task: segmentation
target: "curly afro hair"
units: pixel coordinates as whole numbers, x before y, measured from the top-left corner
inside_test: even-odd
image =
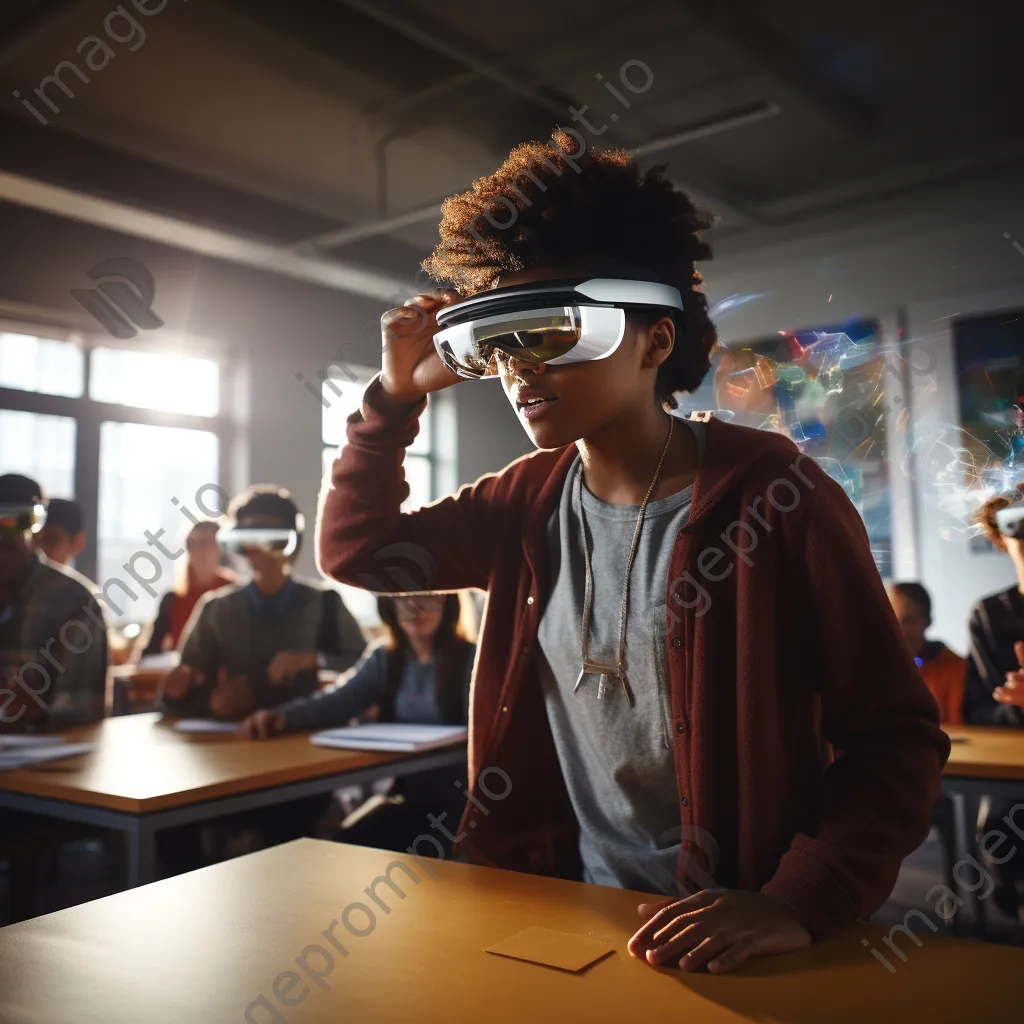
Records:
[[[1019,501],[1024,500],[1024,483],[1018,483],[1016,487],[1016,492],[1010,492],[990,498],[978,509],[975,515],[975,522],[981,526],[983,534],[993,543],[998,543],[1001,536],[996,520],[996,513]]]
[[[711,258],[711,249],[697,234],[713,225],[714,217],[701,211],[665,177],[663,165],[644,173],[625,150],[587,151],[575,135],[558,128],[549,142],[527,142],[516,147],[494,174],[475,180],[470,190],[443,201],[439,244],[421,266],[431,277],[467,296],[494,287],[500,275],[535,268],[555,268],[569,275],[619,276],[660,281],[679,289],[685,310],[672,312],[677,339],[669,358],[660,366],[657,379],[658,397],[675,408],[674,392],[695,391],[708,372],[717,337],[694,261]],[[666,312],[631,317],[635,322],[651,324]]]

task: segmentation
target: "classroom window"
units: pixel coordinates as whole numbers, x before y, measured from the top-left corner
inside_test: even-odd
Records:
[[[348,376],[324,381],[322,387],[322,470],[324,478],[328,476],[339,449],[346,442],[347,418],[359,408],[361,397],[372,376],[371,373],[360,374],[349,370]],[[410,495],[401,507],[404,512],[412,511],[433,500],[436,478],[432,406],[430,402],[420,419],[420,429],[416,439],[406,452],[404,463],[405,475],[410,488]],[[365,627],[378,625],[380,621],[376,607],[376,595],[362,589],[338,584],[338,588],[346,605],[360,624]]]
[[[76,422],[75,418],[10,410],[0,410],[0,472],[21,474],[36,480],[42,487],[47,497],[73,497],[75,489]]]
[[[76,398],[84,394],[84,353],[76,343],[14,333],[0,333],[0,386],[25,391]]]
[[[215,416],[220,412],[220,370],[217,361],[170,353],[158,353],[109,348],[95,348],[91,354],[89,396],[92,400],[141,408],[201,416]]]
[[[370,379],[353,374],[357,379],[334,379],[323,382],[322,441],[325,446],[322,453],[323,476],[327,475],[341,445],[346,442],[347,418],[359,408],[361,397]],[[407,450],[404,464],[406,479],[410,487],[410,497],[402,504],[402,511],[411,511],[434,500],[435,457],[432,407],[429,403],[420,419],[418,435]]]
[[[216,488],[219,477],[219,438],[211,431],[107,421],[100,425],[98,559],[97,581],[102,585],[111,578],[121,581],[135,597],[119,586],[111,592],[118,608],[110,607],[109,617],[114,621],[143,621],[154,616],[159,598],[148,592],[147,586],[159,595],[171,587],[180,562],[162,555],[157,547],[148,543],[146,531],[157,537],[170,553],[179,552],[191,522],[189,516],[207,520],[225,512],[225,493]],[[132,569],[144,582],[132,577]]]

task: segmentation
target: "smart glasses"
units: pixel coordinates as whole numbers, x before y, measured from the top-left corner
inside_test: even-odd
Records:
[[[280,553],[287,557],[297,552],[299,541],[299,533],[296,529],[253,527],[248,528],[235,526],[223,528],[217,532],[217,543],[228,552],[244,555],[252,552],[273,553]]]
[[[1024,501],[1020,501],[996,512],[995,517],[998,530],[1004,536],[1017,539],[1024,538]]]
[[[34,534],[39,532],[45,523],[46,513],[46,508],[45,504],[37,502],[17,503],[0,504],[0,535],[18,535],[30,530]]]
[[[546,282],[542,284],[499,288],[440,309],[435,316],[439,329],[434,336],[435,348],[446,366],[461,377],[472,379],[499,375],[501,362],[514,358],[524,363],[560,365],[603,359],[614,353],[624,338],[627,312],[660,309],[682,311],[683,305],[680,290],[660,283],[627,279],[595,278]]]

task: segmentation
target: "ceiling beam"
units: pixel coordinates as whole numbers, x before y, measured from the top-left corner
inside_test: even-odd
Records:
[[[301,280],[354,294],[387,301],[410,288],[410,281],[352,263],[312,258],[264,242],[190,222],[8,172],[0,171],[0,199],[12,203],[205,256]]]
[[[502,70],[500,57],[475,54],[468,48],[458,46],[440,32],[434,32],[414,24],[406,18],[394,12],[391,5],[383,5],[365,0],[338,0],[339,3],[379,23],[410,40],[458,64],[477,75],[502,87],[508,91],[531,101],[564,120],[569,113],[565,103],[561,103],[544,94],[537,86],[531,85],[512,73]]]
[[[642,158],[717,134],[777,116],[781,112],[778,105],[768,100],[745,106],[692,124],[671,134],[642,144],[629,150],[634,156]],[[392,233],[402,228],[432,220],[440,216],[441,204],[437,202],[405,213],[356,226],[335,229],[296,243],[287,249],[293,252],[308,252],[336,248],[369,238]],[[695,180],[692,185],[711,199],[720,199],[722,204],[756,223],[761,219],[757,211],[742,201],[728,196],[714,196],[715,188],[706,182],[698,184]]]

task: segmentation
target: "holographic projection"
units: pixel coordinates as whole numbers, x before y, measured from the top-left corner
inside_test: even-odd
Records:
[[[718,417],[759,429],[769,429],[785,433],[846,490],[865,522],[876,564],[882,576],[891,574],[892,556],[889,460],[886,427],[887,406],[898,402],[903,383],[898,369],[880,348],[878,323],[871,320],[857,320],[817,329],[779,332],[776,336],[720,348],[705,383],[693,394],[678,396],[683,413],[714,408]]]
[[[1017,483],[1024,480],[1024,310],[959,320],[953,326],[955,364],[961,428],[955,470],[959,480],[949,481],[961,487],[975,507],[990,496],[1012,490]]]

